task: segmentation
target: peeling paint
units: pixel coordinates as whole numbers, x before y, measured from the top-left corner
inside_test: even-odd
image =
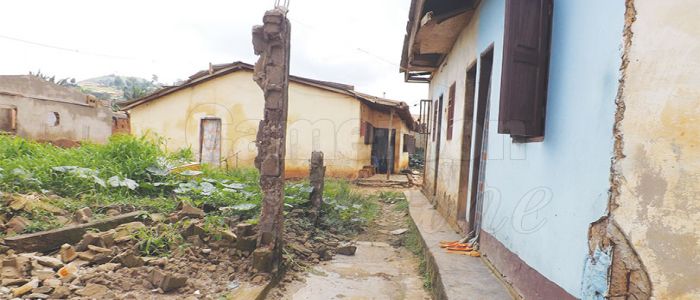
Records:
[[[603,250],[596,248],[592,256],[588,257],[585,264],[584,269],[582,291],[582,298],[585,299],[605,300],[608,292],[608,275],[609,269],[612,263],[612,259],[611,255],[612,251],[610,247]]]

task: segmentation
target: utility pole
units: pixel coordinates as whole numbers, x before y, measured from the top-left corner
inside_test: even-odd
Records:
[[[265,101],[264,112],[264,119],[260,122],[256,142],[258,152],[255,162],[256,167],[260,172],[260,184],[263,195],[261,214],[259,221],[258,247],[253,254],[253,266],[256,271],[266,273],[277,273],[281,265],[283,244],[283,214],[284,204],[286,132],[288,109],[289,66],[290,56],[290,37],[291,25],[286,16],[287,12],[286,7],[278,6],[264,14],[262,26],[255,26],[252,31],[255,54],[261,56],[255,65],[254,74],[254,80],[264,92]]]

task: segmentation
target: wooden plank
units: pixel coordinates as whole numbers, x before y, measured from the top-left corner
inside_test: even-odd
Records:
[[[59,248],[63,243],[73,244],[79,242],[87,231],[91,229],[95,229],[101,231],[106,231],[122,224],[137,221],[141,215],[146,214],[143,210],[116,216],[84,224],[68,226],[61,228],[52,230],[14,236],[5,238],[3,243],[13,249],[20,252],[48,252]]]

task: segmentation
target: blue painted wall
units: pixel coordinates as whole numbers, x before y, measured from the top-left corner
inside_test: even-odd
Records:
[[[489,191],[485,201],[483,227],[529,265],[576,297],[581,297],[582,276],[588,251],[587,236],[588,226],[606,213],[613,142],[612,134],[621,55],[621,46],[625,7],[623,0],[555,0],[545,141],[540,143],[512,144],[509,137],[496,133],[499,103],[505,0],[484,0],[479,10],[478,51],[484,51],[492,42],[495,46],[495,56],[490,114],[489,150],[504,153],[487,161],[485,180]]]

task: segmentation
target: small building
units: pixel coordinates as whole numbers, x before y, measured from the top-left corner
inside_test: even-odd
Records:
[[[112,133],[112,112],[110,108],[102,105],[92,96],[84,94],[77,90],[52,83],[31,75],[0,75],[0,133],[11,134],[38,141],[51,142],[62,145],[68,145],[83,141],[88,141],[100,143],[106,142]]]
[[[464,1],[412,0],[401,66],[407,81],[429,83],[431,104],[419,117],[429,133],[423,192],[453,227],[479,244],[480,250],[524,299],[700,299],[700,155],[699,145],[700,87],[700,21],[694,12],[700,11],[699,1],[590,0],[584,1],[548,0],[482,0]]]
[[[287,177],[304,177],[308,175],[309,161],[312,151],[324,151],[327,176],[355,178],[371,169],[379,173],[395,173],[408,167],[409,158],[404,143],[414,124],[407,104],[356,92],[353,86],[299,77],[290,76],[287,135],[286,168]],[[182,84],[162,89],[149,96],[126,103],[121,108],[129,113],[132,135],[153,135],[163,139],[168,150],[173,151],[189,147],[200,162],[216,166],[233,167],[253,167],[257,151],[255,143],[259,122],[263,117],[264,99],[262,91],[253,80],[253,65],[236,62],[231,64],[211,65],[209,69],[195,74]],[[391,142],[388,133],[390,128],[392,133]]]

